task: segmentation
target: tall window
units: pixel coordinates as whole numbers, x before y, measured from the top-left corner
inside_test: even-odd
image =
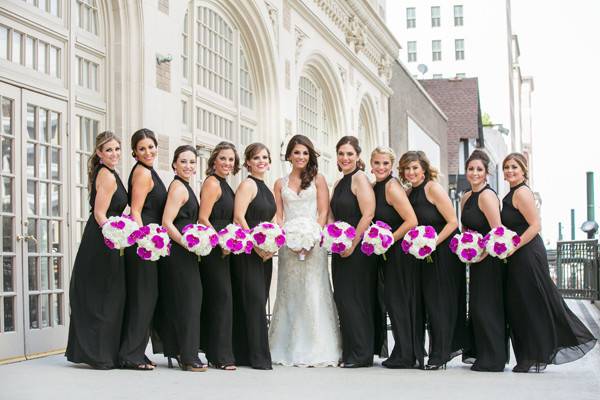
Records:
[[[454,8],[454,25],[457,26],[463,26],[464,21],[463,20],[463,6],[461,5],[455,5]]]
[[[431,26],[434,27],[439,27],[441,24],[440,7],[438,6],[432,6],[431,9]]]
[[[441,40],[433,40],[432,43],[432,61],[441,61],[442,57],[441,42]]]
[[[406,15],[407,21],[406,19],[407,28],[415,28],[416,26],[416,9],[413,7],[406,9]]]
[[[98,10],[97,5],[95,0],[77,0],[77,23],[80,28],[94,35],[98,35]],[[44,0],[37,0],[42,1]]]
[[[455,42],[455,59],[458,60],[464,60],[465,55],[464,52],[464,39],[456,39]]]
[[[407,44],[408,62],[416,62],[417,60],[417,48],[416,41],[408,41]]]
[[[61,9],[60,11],[61,1],[59,0],[21,0],[32,5],[54,16],[59,17],[61,16]]]
[[[182,53],[181,57],[182,67],[182,75],[183,79],[187,81],[189,78],[189,71],[188,73],[189,65],[189,20],[188,22],[189,17],[189,13],[187,11],[184,18],[184,24],[182,34]]]

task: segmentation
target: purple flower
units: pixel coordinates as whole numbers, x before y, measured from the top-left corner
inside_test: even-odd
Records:
[[[184,233],[193,228],[195,226],[192,224],[187,224],[187,225],[183,227],[182,232],[183,233]]]
[[[266,238],[266,235],[260,232],[253,234],[253,237],[257,245],[261,245],[265,242]]]
[[[405,240],[404,239],[401,243],[401,247],[404,252],[404,253],[408,254],[409,250],[412,245],[413,244]]]
[[[472,234],[469,232],[464,232],[462,235],[461,239],[461,243],[472,243],[474,238]]]
[[[336,242],[332,244],[331,248],[331,252],[334,253],[340,254],[341,253],[346,249],[346,246],[342,243],[338,243]]]
[[[130,246],[134,244],[137,240],[139,235],[139,231],[137,230],[135,230],[128,236],[127,241]]]
[[[380,235],[381,241],[382,246],[387,249],[392,243],[394,238],[388,235]]]
[[[144,237],[150,233],[150,229],[149,226],[143,226],[139,228],[137,232],[138,239],[140,239]]]
[[[481,249],[485,249],[487,244],[488,239],[487,241],[485,238],[485,237],[478,239],[478,245]]]
[[[266,229],[274,229],[275,226],[271,223],[264,223],[260,225],[262,226],[262,227]]]
[[[160,225],[157,229],[157,233],[166,233],[167,231],[167,229],[165,227],[161,226]]]
[[[222,236],[227,234],[228,232],[229,231],[225,228],[221,229],[218,233],[218,235]]]
[[[200,242],[199,238],[198,238],[193,235],[186,235],[185,238],[189,249],[195,246]]]
[[[512,238],[512,242],[515,247],[517,247],[521,242],[521,237],[518,235],[514,235]]]
[[[374,238],[378,236],[379,234],[379,230],[375,227],[371,227],[368,232],[368,237],[370,238]]]
[[[213,234],[212,236],[211,234],[209,238],[211,247],[213,247],[213,248],[217,246],[219,242],[219,238],[217,234]]]
[[[376,224],[377,226],[387,230],[391,230],[391,227],[389,225],[382,221],[379,220],[375,222],[375,226]]]
[[[498,226],[500,227],[495,228],[493,232],[495,235],[499,236],[503,236],[505,232],[504,228],[502,226]]]
[[[278,235],[275,239],[275,243],[278,247],[282,247],[285,244],[286,240],[286,239],[284,235]]]
[[[353,227],[351,226],[347,228],[344,233],[345,233],[346,237],[353,240],[356,235],[356,229]]]
[[[420,248],[418,252],[419,256],[424,257],[428,255],[432,252],[432,249],[428,246],[426,245],[421,248]]]
[[[246,234],[242,228],[240,228],[235,231],[235,236],[239,239],[244,239],[246,238]]]
[[[374,250],[374,246],[372,244],[363,242],[361,246],[361,251],[365,254],[369,256],[373,254]]]
[[[430,238],[431,239],[435,238],[436,234],[435,230],[433,227],[429,226],[425,226],[424,231],[424,235],[422,235],[426,238]]]
[[[240,252],[238,251],[242,250],[243,246],[242,242],[233,238],[231,238],[226,241],[226,245],[229,250],[235,253],[236,252]]]
[[[120,230],[124,229],[125,225],[125,222],[121,220],[117,220],[119,221],[113,221],[109,224],[113,227]]]
[[[253,242],[249,241],[247,241],[245,246],[244,251],[246,254],[250,254],[252,252],[253,246],[254,248]]]
[[[206,226],[199,224],[196,225],[197,229],[197,230],[201,231],[205,231],[209,229],[209,228],[210,227]]]
[[[144,260],[147,260],[151,258],[152,254],[152,252],[142,247],[138,247],[137,251],[136,252],[139,257]]]
[[[416,228],[412,228],[408,233],[409,237],[414,240],[416,238],[419,236],[419,232]]]
[[[470,261],[477,255],[477,251],[475,249],[471,248],[466,248],[461,251],[461,254],[462,258],[467,260]]]
[[[496,242],[498,243],[494,243],[493,251],[498,255],[502,254],[507,251],[507,247],[504,243],[500,243]]]
[[[337,238],[342,235],[342,230],[334,223],[327,225],[327,231],[330,237]]]
[[[164,239],[160,236],[158,235],[156,235],[152,237],[151,240],[156,248],[158,249],[162,249],[165,245]]]
[[[455,236],[450,240],[449,247],[452,253],[456,253],[457,251],[458,246],[459,242],[456,236]]]
[[[106,246],[110,249],[114,249],[115,248],[115,244],[110,240],[106,238],[104,238],[104,242]]]

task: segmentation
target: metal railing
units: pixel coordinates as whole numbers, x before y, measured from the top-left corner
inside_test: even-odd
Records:
[[[598,240],[595,239],[591,240],[565,241],[558,241],[556,253],[549,251],[548,254],[550,273],[560,292],[566,298],[600,300],[600,293],[599,289],[600,285]]]

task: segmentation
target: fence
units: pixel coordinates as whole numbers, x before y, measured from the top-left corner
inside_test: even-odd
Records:
[[[598,241],[595,239],[591,240],[567,241],[558,241],[556,253],[549,251],[548,255],[550,267],[550,273],[563,297],[568,298],[596,300],[600,300],[599,263]]]

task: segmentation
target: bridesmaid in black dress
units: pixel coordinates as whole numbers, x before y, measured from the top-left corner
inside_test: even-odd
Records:
[[[504,197],[501,217],[503,225],[521,235],[521,242],[508,259],[506,292],[505,297],[508,321],[511,329],[511,338],[517,363],[512,372],[543,371],[547,364],[563,364],[581,358],[595,346],[596,340],[591,333],[567,306],[550,277],[546,251],[539,233],[541,225],[533,194],[527,185],[527,160],[521,153],[511,153],[503,161],[504,178],[509,183],[511,188],[508,194]]]
[[[466,318],[466,285],[464,264],[450,251],[449,244],[450,239],[457,231],[457,219],[449,197],[441,185],[435,181],[438,173],[430,164],[425,154],[421,151],[409,151],[402,156],[399,162],[399,168],[402,179],[412,185],[408,197],[417,217],[418,225],[429,225],[435,228],[438,235],[436,250],[431,255],[433,262],[429,263],[425,260],[416,260],[422,271],[422,286],[425,309],[428,323],[430,350],[425,370],[435,370],[445,367],[446,362],[461,353],[465,334]]]
[[[374,220],[386,222],[392,229],[395,242],[386,253],[386,259],[378,256],[378,262],[383,269],[384,277],[384,289],[385,307],[389,316],[395,344],[390,357],[381,364],[388,368],[424,368],[424,332],[423,309],[421,287],[421,269],[417,264],[415,258],[404,253],[400,245],[403,238],[409,229],[417,225],[417,218],[404,190],[398,181],[392,175],[392,170],[396,156],[391,148],[385,147],[377,147],[371,154],[371,168],[376,180],[374,187],[376,203]]]
[[[124,257],[119,257],[119,250],[110,250],[104,243],[101,227],[106,221],[108,217],[121,215],[127,205],[127,193],[115,169],[120,159],[120,140],[111,132],[102,132],[96,138],[95,151],[88,163],[88,186],[90,190],[90,201],[91,213],[84,230],[73,268],[69,291],[71,313],[66,358],[73,363],[85,363],[97,369],[110,369],[118,366],[118,354],[125,301],[125,288]]]
[[[505,264],[497,258],[488,256],[479,262],[470,264],[468,328],[468,344],[463,355],[463,362],[472,363],[471,370],[480,371],[499,372],[503,371],[509,357],[507,328],[505,316],[504,299],[504,288]],[[483,235],[501,224],[500,215],[500,205],[497,195],[486,182],[486,177],[488,173],[489,158],[482,150],[475,150],[466,162],[466,176],[472,188],[463,196],[461,222],[464,229],[478,232]]]
[[[233,298],[233,348],[236,364],[244,366],[250,366],[255,369],[272,369],[272,364],[268,340],[268,332],[266,310],[266,304],[270,288],[272,273],[272,254],[263,252],[256,247],[251,254],[242,253],[233,257],[231,269]],[[264,182],[265,175],[270,167],[271,159],[270,153],[266,146],[260,143],[252,143],[245,150],[245,165],[249,173],[248,178],[243,181],[238,188],[235,195],[234,214],[234,222],[246,229],[252,228],[261,222],[274,220],[276,209],[276,204],[273,194]]]
[[[359,159],[361,150],[357,138],[352,136],[345,136],[340,139],[336,145],[337,160],[338,168],[344,175],[335,185],[330,204],[331,210],[329,222],[342,221],[356,227],[356,235],[351,247],[341,254],[334,254],[332,261],[332,276],[335,301],[339,315],[342,340],[342,368],[370,367],[373,363],[373,356],[381,347],[377,340],[376,326],[380,319],[377,293],[378,273],[376,257],[366,256],[357,248],[360,244],[362,235],[371,223],[375,210],[375,198],[373,190],[364,172],[364,163]]]
[[[186,225],[198,223],[199,204],[196,195],[190,185],[190,180],[196,171],[196,149],[189,145],[182,145],[175,150],[172,165],[176,175],[169,187],[162,223],[167,230],[172,242],[171,253],[161,263],[161,280],[157,329],[162,343],[164,355],[169,358],[169,367],[171,367],[171,357],[175,358],[182,370],[199,372],[208,370],[198,357],[200,334],[200,316],[202,297],[202,286],[198,263],[198,256],[185,248],[181,231]]]
[[[142,260],[136,255],[136,246],[131,246],[125,251],[126,265],[127,299],[121,346],[119,353],[122,367],[143,370],[153,369],[155,365],[144,355],[148,343],[153,316],[158,297],[158,275],[157,266],[158,262]],[[161,224],[163,211],[167,195],[166,189],[160,178],[153,167],[157,154],[157,140],[153,132],[148,129],[140,129],[133,134],[131,140],[131,146],[133,154],[137,161],[130,174],[128,184],[129,200],[132,216],[140,226],[152,223]]]
[[[201,347],[205,352],[210,364],[217,368],[227,370],[236,370],[233,352],[232,332],[233,316],[230,257],[222,248],[217,247],[208,255],[202,258],[200,264],[200,271],[204,288],[203,293],[201,319]],[[238,174],[240,161],[235,146],[228,142],[221,142],[213,150],[208,161],[207,177],[202,186],[201,195],[199,222],[207,226],[212,226],[217,232],[233,222],[234,206],[234,193],[226,180],[227,176]]]

